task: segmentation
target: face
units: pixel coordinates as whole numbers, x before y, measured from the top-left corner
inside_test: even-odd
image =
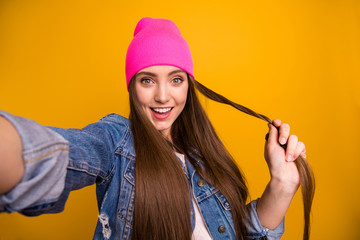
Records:
[[[167,139],[171,140],[170,134],[171,126],[183,110],[187,99],[188,81],[186,72],[176,67],[164,65],[157,66],[153,66],[140,70],[135,77],[135,89],[138,100],[145,114],[150,121]]]

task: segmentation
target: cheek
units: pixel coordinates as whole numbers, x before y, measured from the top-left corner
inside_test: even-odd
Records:
[[[179,93],[176,98],[177,104],[181,106],[183,109],[186,103],[187,97],[187,88],[186,90],[179,92]]]
[[[186,83],[180,91],[179,90],[177,96],[178,102],[179,104],[183,104],[185,105],[187,98],[188,88],[188,84],[186,81]]]
[[[182,96],[184,96],[181,101],[182,101],[182,104],[185,105],[186,103],[187,98],[187,94],[185,93],[186,94]]]
[[[185,106],[185,104],[187,99],[188,89],[188,85],[186,85],[186,87],[183,91],[182,97],[183,95],[182,100]]]
[[[147,105],[149,104],[150,98],[149,96],[150,94],[142,88],[138,88],[137,90],[136,88],[136,94],[138,101],[142,106]]]

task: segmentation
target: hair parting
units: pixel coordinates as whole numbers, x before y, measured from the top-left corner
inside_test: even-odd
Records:
[[[308,240],[310,236],[310,214],[313,200],[315,192],[315,180],[313,172],[308,162],[300,156],[295,160],[295,161],[300,177],[300,182],[302,194],[303,201],[304,215],[304,222],[303,239]],[[250,109],[234,102],[215,92],[198,82],[190,76],[189,77],[198,91],[208,98],[212,100],[220,103],[227,104],[247,114],[263,120],[271,124],[272,124],[271,119],[264,115],[257,113]]]

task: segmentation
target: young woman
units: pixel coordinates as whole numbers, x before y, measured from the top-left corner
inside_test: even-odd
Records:
[[[111,114],[82,129],[65,129],[42,126],[28,119],[15,116],[5,112],[0,112],[0,205],[0,211],[17,212],[31,216],[62,211],[70,191],[97,183],[96,191],[99,209],[99,217],[94,239],[280,239],[284,231],[283,219],[293,197],[299,186],[301,177],[295,160],[300,156],[305,159],[305,145],[289,132],[289,125],[277,120],[272,121],[228,100],[199,84],[194,78],[193,65],[189,46],[174,23],[165,19],[142,18],[138,23],[126,56],[126,79],[130,100],[130,120],[115,114]],[[262,196],[246,205],[248,193],[244,178],[233,159],[216,134],[196,95],[195,87],[207,96],[215,100],[231,104],[244,111],[269,121],[269,136],[265,146],[265,158],[269,167],[271,179]]]

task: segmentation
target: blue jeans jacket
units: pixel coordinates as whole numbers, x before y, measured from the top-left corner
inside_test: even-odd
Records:
[[[0,196],[0,211],[12,212],[17,211],[28,216],[35,216],[45,213],[54,213],[63,211],[65,203],[71,190],[75,190],[93,184],[97,185],[96,192],[99,211],[99,217],[95,232],[94,239],[131,239],[133,220],[135,184],[135,154],[129,120],[116,114],[111,114],[94,123],[89,125],[82,129],[65,129],[42,126],[31,120],[0,111],[0,115],[8,119],[18,131],[22,139],[25,173],[21,182],[9,192]],[[235,231],[230,206],[226,199],[219,191],[209,184],[197,184],[201,179],[190,162],[186,161],[188,171],[194,196],[204,219],[209,232],[213,239],[235,239]],[[250,215],[250,222],[248,226],[249,235],[246,239],[280,239],[284,231],[284,220],[274,231],[262,227],[257,216],[255,200],[246,205]],[[192,224],[195,216],[190,214]]]

